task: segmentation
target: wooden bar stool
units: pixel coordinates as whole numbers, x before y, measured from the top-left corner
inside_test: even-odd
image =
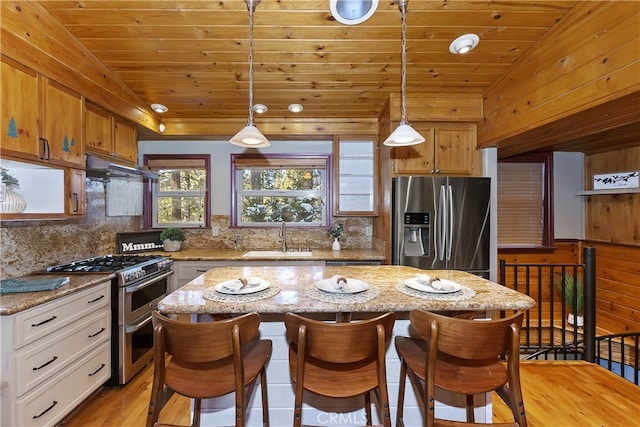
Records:
[[[157,425],[159,413],[174,392],[195,399],[194,407],[193,426],[200,426],[201,399],[218,397],[235,392],[235,427],[243,427],[246,421],[245,413],[257,379],[260,375],[263,425],[269,426],[266,374],[266,366],[272,354],[272,341],[255,339],[260,323],[260,316],[256,313],[250,313],[239,317],[211,322],[195,323],[173,320],[153,311],[154,333],[154,375],[146,427]],[[170,361],[165,355],[171,355]]]
[[[420,310],[415,310],[410,313],[411,327],[421,339],[402,337],[396,337],[395,344],[401,363],[398,403],[397,426],[404,426],[403,412],[406,374],[418,391],[425,411],[423,426],[454,426],[471,425],[476,426],[489,425],[482,423],[475,423],[474,414],[473,395],[495,391],[508,405],[514,415],[514,423],[490,424],[492,426],[511,426],[526,427],[527,423],[521,389],[519,369],[519,333],[524,313],[519,312],[509,317],[496,320],[471,320],[444,316]],[[444,420],[435,417],[435,387],[452,392],[466,395],[467,423]],[[507,357],[506,367],[500,358],[504,353]]]
[[[295,384],[294,427],[300,427],[302,422],[303,391],[307,390],[320,395],[337,398],[344,398],[361,395],[365,395],[365,406],[367,425],[371,425],[371,391],[375,392],[380,406],[381,418],[384,426],[391,427],[389,401],[387,388],[385,355],[395,320],[395,313],[388,313],[372,319],[347,323],[332,323],[313,320],[289,312],[284,318],[287,339],[289,343],[289,360],[291,377]]]

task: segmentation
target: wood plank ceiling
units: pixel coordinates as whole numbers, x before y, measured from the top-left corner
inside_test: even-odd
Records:
[[[163,117],[176,119],[197,118],[246,118],[248,111],[248,11],[244,0],[190,1],[159,0],[141,1],[55,1],[39,2],[101,61],[105,64],[148,105],[155,102],[163,103],[170,109]],[[401,60],[400,48],[401,20],[398,6],[388,0],[381,0],[374,15],[366,22],[353,26],[338,23],[329,12],[329,0],[263,0],[256,9],[254,23],[255,102],[267,105],[269,109],[261,118],[377,118],[389,93],[400,92]],[[503,75],[510,65],[531,48],[577,2],[573,1],[434,1],[412,0],[408,3],[407,26],[407,93],[480,93]],[[452,55],[448,49],[452,40],[466,32],[480,35],[480,45],[468,55]],[[294,102],[303,105],[304,111],[294,116],[286,107]]]

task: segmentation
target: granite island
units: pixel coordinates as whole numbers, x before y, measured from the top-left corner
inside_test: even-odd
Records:
[[[335,319],[341,321],[373,316],[377,312],[395,311],[397,317],[393,335],[409,335],[408,311],[418,309],[446,312],[474,311],[485,316],[496,310],[526,310],[536,305],[532,298],[466,272],[447,270],[426,271],[412,267],[391,265],[369,266],[270,266],[251,265],[213,268],[170,294],[158,304],[158,311],[170,314],[191,314],[194,321],[211,314],[231,315],[249,312],[259,312],[262,319],[260,330],[262,338],[271,339],[274,344],[273,356],[267,369],[270,415],[273,426],[291,425],[293,413],[293,392],[288,369],[288,348],[284,335],[283,314],[292,311],[331,321]],[[304,398],[303,423],[343,426],[362,424],[364,413],[363,402],[356,398],[346,402],[327,399],[309,394]],[[402,283],[420,273],[425,273],[463,285],[460,291],[450,294],[424,294],[407,287]],[[259,293],[238,296],[220,294],[212,289],[216,284],[242,277],[258,277],[270,283],[270,287]],[[347,295],[326,293],[315,288],[312,284],[336,276],[363,281],[371,286],[366,291]],[[209,424],[208,420],[230,424],[233,419],[233,396],[203,402],[203,424]],[[395,415],[399,373],[399,362],[393,343],[387,351],[387,371],[393,420]],[[464,399],[442,393],[438,398],[437,409],[441,415],[461,421],[465,415]],[[422,415],[409,386],[405,402],[405,419],[408,425],[421,425]],[[476,421],[491,420],[491,394],[476,397]],[[248,426],[261,425],[259,398],[256,404],[251,403]]]

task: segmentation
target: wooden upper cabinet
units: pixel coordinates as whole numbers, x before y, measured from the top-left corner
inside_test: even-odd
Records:
[[[33,160],[38,159],[38,76],[35,72],[16,63],[2,56],[0,64],[1,77],[0,94],[0,108],[1,142],[0,146],[3,154]]]
[[[79,95],[67,89],[48,79],[44,79],[42,92],[43,100],[41,104],[43,121],[41,139],[44,147],[40,154],[40,160],[65,165],[75,166],[84,169],[85,165],[83,134],[83,121],[84,99]]]
[[[112,120],[109,114],[87,105],[85,115],[85,130],[86,150],[97,153],[109,156],[112,155]]]
[[[133,165],[137,164],[137,134],[135,126],[124,120],[98,107],[91,105],[87,105],[85,115],[86,149],[88,151],[103,156],[111,157],[119,160],[123,163]]]
[[[395,159],[395,172],[398,174],[417,174],[434,173],[434,128],[423,126],[413,126],[415,130],[419,132],[426,140],[420,144],[402,147],[393,147],[393,156]]]
[[[68,168],[65,172],[65,190],[67,194],[65,210],[67,215],[70,216],[85,215],[86,211],[85,184],[86,173],[85,170]]]
[[[114,124],[114,155],[119,159],[134,163],[136,163],[138,154],[137,145],[137,134],[135,126],[125,121],[115,117]]]
[[[395,147],[393,155],[396,174],[450,174],[471,175],[473,171],[473,164],[476,141],[476,124],[462,122],[458,123],[444,123],[430,124],[422,123],[412,124],[415,129],[425,137],[425,143],[404,147]]]

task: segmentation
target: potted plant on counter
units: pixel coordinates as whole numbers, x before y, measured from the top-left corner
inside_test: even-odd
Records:
[[[344,226],[341,222],[330,227],[327,231],[327,236],[332,237],[334,240],[332,244],[332,250],[338,251],[341,250],[341,245],[339,239],[341,237],[344,235]]]
[[[564,296],[564,301],[570,311],[567,322],[571,325],[583,326],[583,316],[582,314],[584,302],[584,286],[581,278],[576,275],[569,273],[565,273],[555,285],[556,290],[562,295]]]
[[[169,227],[164,229],[163,229],[160,235],[160,239],[163,243],[164,250],[173,252],[174,251],[180,251],[182,243],[186,238],[186,234],[182,229],[174,227]]]

